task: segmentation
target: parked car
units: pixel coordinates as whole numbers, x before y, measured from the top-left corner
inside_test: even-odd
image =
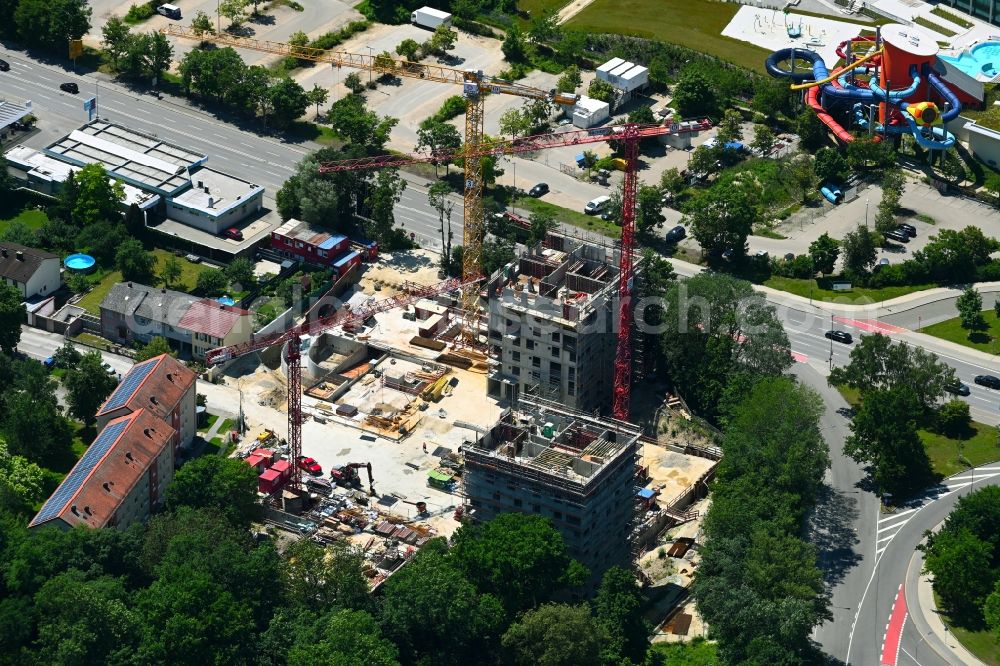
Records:
[[[899,229],[892,229],[884,233],[885,238],[891,240],[901,243],[909,243],[910,236],[906,232]]]
[[[845,344],[850,344],[853,342],[853,338],[851,334],[845,331],[835,330],[830,330],[825,333],[825,338]]]
[[[79,89],[78,85],[74,82],[66,82],[59,85],[59,88],[63,91],[73,94],[79,94]]]
[[[917,232],[916,228],[912,225],[907,223],[901,223],[897,226],[899,230],[905,232],[908,236],[912,238],[917,236]]]
[[[890,265],[890,262],[888,258],[881,258],[878,262],[876,266],[877,269],[886,266]]]
[[[671,243],[676,243],[682,240],[686,237],[686,231],[685,227],[678,225],[668,231],[665,237],[666,242]]]
[[[605,210],[600,216],[602,220],[607,221],[612,221],[615,216],[613,212],[609,210]]]
[[[300,468],[311,473],[312,474],[317,476],[322,474],[322,467],[316,462],[314,458],[303,456],[299,458],[298,464]]]
[[[55,366],[55,362],[54,358],[51,356],[46,358],[43,362],[43,363],[45,367],[50,369],[54,367]]]
[[[993,389],[1000,389],[1000,378],[992,375],[979,375],[974,378],[974,382],[978,385]]]
[[[0,59],[0,71],[8,71],[10,70],[10,66],[8,62],[4,60]]]
[[[590,201],[585,205],[584,210],[585,214],[593,215],[603,211],[612,197],[605,195],[596,198]]]
[[[547,183],[542,182],[535,185],[528,192],[529,196],[537,198],[540,197],[549,192],[549,187]]]
[[[955,382],[945,385],[944,389],[946,392],[961,396],[966,396],[970,395],[970,391],[969,387],[960,381],[956,380]]]
[[[227,238],[239,241],[242,241],[244,237],[241,231],[234,227],[226,229],[222,234]]]

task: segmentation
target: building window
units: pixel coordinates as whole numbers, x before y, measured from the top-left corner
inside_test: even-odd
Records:
[[[531,359],[532,367],[539,368],[540,368],[541,359],[538,357],[532,357]]]
[[[552,342],[555,343],[559,343],[560,341],[560,333],[555,331],[552,335]]]
[[[551,355],[557,359],[560,355],[560,348],[556,346],[552,346],[554,347],[551,347]]]
[[[526,339],[526,348],[529,350],[533,350],[535,345],[534,340],[530,339]]]
[[[521,355],[519,351],[513,351],[512,354],[512,360],[516,362],[520,362]]]
[[[520,367],[518,366],[511,366],[510,370],[512,375],[516,376],[520,376]]]
[[[550,374],[561,374],[561,366],[558,362],[551,361],[549,367]]]
[[[523,501],[520,499],[514,499],[514,503],[513,501],[514,506],[519,508],[523,506]]]

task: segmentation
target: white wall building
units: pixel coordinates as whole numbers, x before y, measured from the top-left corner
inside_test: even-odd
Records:
[[[16,288],[24,299],[29,299],[35,296],[47,296],[58,290],[61,284],[60,261],[58,255],[10,242],[0,242],[0,281]]]
[[[605,122],[610,117],[610,105],[606,102],[584,96],[581,97],[573,109],[572,120],[574,126],[585,129]]]
[[[261,209],[264,190],[261,186],[206,168],[202,168],[190,174],[191,187],[170,199],[167,205],[167,217],[210,233],[217,234]]]

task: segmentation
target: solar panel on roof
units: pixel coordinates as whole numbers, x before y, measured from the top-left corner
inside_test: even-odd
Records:
[[[131,397],[135,392],[139,385],[146,379],[158,362],[155,358],[135,366],[128,372],[121,382],[108,399],[102,411],[105,412],[116,409],[124,405]]]
[[[89,475],[129,424],[131,420],[123,420],[112,424],[103,429],[93,444],[89,447],[75,467],[46,502],[31,523],[37,524],[55,517],[63,511],[67,502],[75,495]]]

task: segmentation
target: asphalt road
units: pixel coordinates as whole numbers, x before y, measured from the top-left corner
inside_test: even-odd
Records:
[[[61,335],[22,325],[21,330],[21,338],[18,346],[18,350],[30,357],[42,361],[51,355],[65,343],[66,339]],[[101,351],[102,358],[119,374],[124,375],[133,365],[132,359],[107,352]],[[82,354],[95,350],[91,347],[74,343],[73,344]]]

